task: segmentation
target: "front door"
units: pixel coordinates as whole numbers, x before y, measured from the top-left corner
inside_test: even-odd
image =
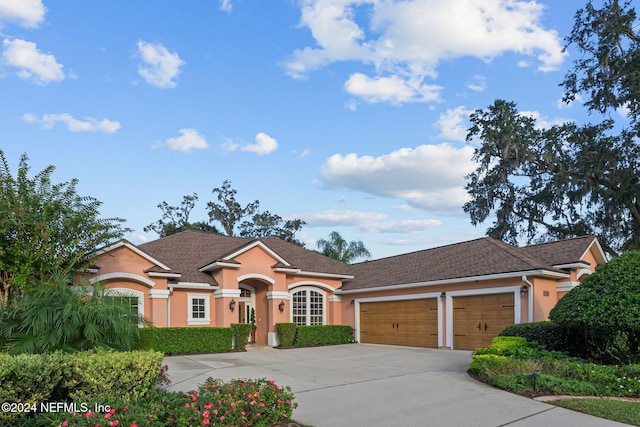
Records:
[[[238,323],[252,323],[252,320],[255,322],[255,316],[253,298],[253,294],[252,290],[243,287],[239,298]],[[253,342],[252,337],[253,334],[250,334],[249,338],[249,342]],[[254,318],[252,319],[252,312]]]

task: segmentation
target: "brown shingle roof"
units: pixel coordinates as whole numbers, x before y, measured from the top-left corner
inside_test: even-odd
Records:
[[[595,236],[588,235],[575,238],[527,246],[520,249],[521,251],[546,263],[552,265],[558,265],[569,264],[579,262],[582,255],[586,252],[596,239]]]
[[[312,272],[345,275],[349,275],[349,267],[345,264],[293,244],[274,237],[257,239],[249,239],[189,230],[139,245],[138,248],[172,268],[172,270],[182,272],[181,281],[216,284],[214,278],[209,274],[198,270],[203,267],[217,261],[221,261],[226,257],[256,242],[260,241],[294,268]],[[278,263],[274,259],[274,266]]]
[[[351,270],[355,278],[343,284],[342,291],[394,285],[399,284],[406,284],[508,273],[523,272],[542,269],[561,273],[547,262],[533,257],[521,249],[491,238],[487,237],[469,241],[415,252],[351,265]]]

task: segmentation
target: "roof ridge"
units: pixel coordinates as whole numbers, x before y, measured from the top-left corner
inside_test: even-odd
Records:
[[[592,234],[586,234],[588,235],[578,236],[572,237],[559,240],[550,241],[537,243],[528,245],[521,248],[529,248],[539,246],[556,244],[573,240],[589,239],[593,239],[597,238],[597,236]]]
[[[521,252],[522,248],[515,246],[509,244],[499,240],[495,239],[487,239],[490,243],[513,256],[514,256],[525,263],[530,265],[535,268],[546,265],[539,260]]]

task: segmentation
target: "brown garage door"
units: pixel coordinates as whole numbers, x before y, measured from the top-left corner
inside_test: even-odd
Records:
[[[505,327],[514,323],[514,294],[509,292],[504,294],[496,294],[458,297],[453,298],[454,317],[453,321],[454,343],[454,349],[460,349],[473,350],[490,345],[491,339],[499,334]]]
[[[369,343],[438,348],[437,302],[435,298],[427,299],[360,303],[360,342]]]

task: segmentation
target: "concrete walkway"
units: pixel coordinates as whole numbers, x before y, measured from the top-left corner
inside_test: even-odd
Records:
[[[264,349],[233,353],[165,357],[172,383],[168,390],[185,391],[196,389],[208,376],[226,381],[237,378],[265,378],[275,380],[278,385],[291,387],[299,404],[292,417],[299,423],[316,427],[343,426],[525,426],[601,427],[625,425],[589,416],[498,390],[476,381],[467,374],[471,352],[363,344],[347,345],[284,350]]]

